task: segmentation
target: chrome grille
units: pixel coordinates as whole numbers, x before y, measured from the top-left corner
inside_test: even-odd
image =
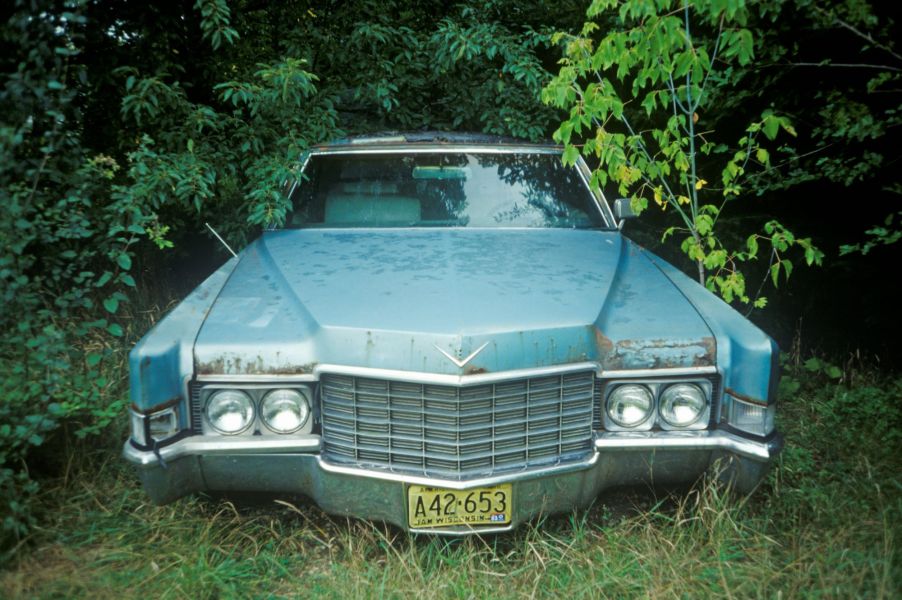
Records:
[[[197,381],[192,381],[189,386],[190,408],[190,428],[193,433],[199,435],[203,433],[202,426],[202,408],[200,398],[201,385]]]
[[[518,379],[494,383],[458,386],[425,384],[331,374],[323,374],[320,383],[324,458],[330,462],[455,479],[465,479],[500,472],[581,460],[591,452],[594,372],[588,371]]]

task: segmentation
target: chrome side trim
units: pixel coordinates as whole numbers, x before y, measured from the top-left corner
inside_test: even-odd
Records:
[[[402,483],[458,490],[462,490],[478,487],[486,487],[508,482],[529,480],[551,475],[584,470],[593,467],[598,460],[598,453],[593,453],[589,459],[584,461],[562,465],[510,472],[493,476],[461,481],[383,471],[379,471],[354,467],[349,467],[328,463],[319,456],[316,457],[319,467],[328,472],[357,477],[362,477]]]
[[[573,363],[573,364],[504,371],[493,373],[484,373],[468,375],[441,374],[365,367],[352,367],[341,365],[320,364],[313,370],[317,378],[323,373],[418,383],[455,386],[475,385],[507,381],[515,379],[565,374],[574,372],[591,371],[599,372],[599,364],[592,362]]]
[[[312,453],[319,452],[321,445],[321,438],[317,435],[308,435],[302,438],[295,436],[271,436],[238,437],[212,436],[192,436],[158,449],[160,457],[166,462],[189,455],[221,454]],[[134,447],[130,441],[126,441],[123,450],[123,457],[133,464],[140,466],[157,466],[160,460],[153,452],[140,450]]]
[[[305,383],[318,381],[321,373],[380,378],[388,378],[417,383],[429,383],[451,385],[465,385],[496,382],[507,379],[558,374],[586,370],[594,370],[599,378],[619,378],[670,377],[707,375],[717,373],[716,366],[682,367],[651,369],[619,370],[604,370],[598,362],[582,362],[565,365],[556,365],[490,373],[467,375],[463,374],[457,375],[325,364],[318,365],[311,374],[201,374],[196,377],[197,381],[203,383],[286,383],[290,382]]]
[[[631,370],[627,369],[619,370],[601,370],[598,376],[605,379],[616,378],[624,378],[628,379],[633,378],[661,377],[690,376],[713,374],[717,374],[717,368],[714,366],[700,366],[696,367],[680,367],[653,369],[639,369]]]
[[[197,382],[234,383],[258,383],[275,382],[284,383],[291,382],[304,383],[315,382],[318,378],[313,374],[203,374],[196,377]]]
[[[724,450],[760,462],[771,461],[782,448],[782,439],[778,435],[767,442],[753,441],[725,431],[673,431],[669,432],[602,432],[597,435],[594,444],[597,452],[625,451],[714,450]]]
[[[312,148],[309,152],[311,156],[327,154],[332,155],[363,154],[392,154],[467,152],[472,153],[495,154],[528,153],[559,154],[563,153],[563,147],[554,145],[504,145],[482,144],[452,143],[404,143],[362,144],[350,146],[331,146]]]
[[[576,168],[578,173],[585,187],[594,198],[603,218],[610,229],[619,229],[618,225],[608,202],[604,194],[600,189],[596,192],[591,189],[590,181],[591,179],[591,171],[581,154],[577,159]]]

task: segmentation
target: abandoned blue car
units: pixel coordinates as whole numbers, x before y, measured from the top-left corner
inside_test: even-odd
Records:
[[[777,350],[774,341],[697,283],[622,235],[618,225],[630,215],[628,202],[609,203],[589,189],[587,165],[563,166],[560,147],[468,135],[418,134],[353,138],[315,147],[302,157],[303,176],[289,191],[293,208],[283,229],[268,231],[216,271],[141,340],[131,352],[131,435],[123,449],[153,501],[164,503],[197,491],[248,491],[306,495],[328,513],[388,522],[410,531],[455,534],[508,530],[534,517],[586,506],[608,487],[638,484],[663,485],[690,483],[714,467],[741,492],[752,491],[783,444],[774,427]]]

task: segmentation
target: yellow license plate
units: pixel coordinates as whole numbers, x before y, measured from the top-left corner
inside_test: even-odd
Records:
[[[512,508],[512,484],[502,484],[497,486],[457,490],[453,490],[413,485],[408,487],[408,505],[409,527],[414,528],[429,528],[464,525],[502,525],[510,523]]]

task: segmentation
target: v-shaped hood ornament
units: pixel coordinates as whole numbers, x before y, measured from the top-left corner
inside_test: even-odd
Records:
[[[463,367],[481,352],[485,348],[489,345],[488,341],[464,358],[459,360],[437,345],[433,344],[434,347],[459,368]]]

